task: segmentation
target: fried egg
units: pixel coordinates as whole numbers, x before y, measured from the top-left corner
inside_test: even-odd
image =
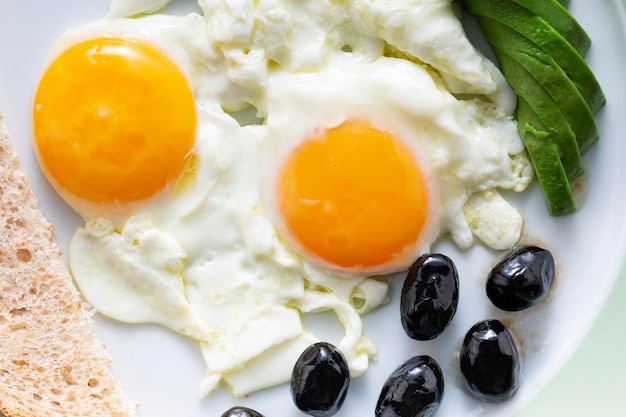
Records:
[[[377,350],[365,336],[361,316],[387,302],[389,275],[406,269],[442,235],[449,234],[460,247],[468,247],[475,237],[498,250],[515,245],[523,225],[519,212],[499,195],[498,189],[523,191],[533,176],[512,116],[488,97],[506,97],[510,92],[477,51],[464,49],[469,58],[449,63],[427,53],[432,34],[425,38],[374,28],[392,18],[399,6],[366,2],[305,2],[306,13],[287,2],[275,0],[248,2],[200,0],[203,13],[177,17],[157,14],[133,18],[111,17],[67,32],[58,40],[39,84],[33,103],[34,141],[41,167],[57,191],[86,221],[72,239],[69,252],[70,269],[86,300],[107,317],[130,323],[157,323],[198,342],[207,368],[200,395],[208,395],[223,380],[238,397],[289,380],[292,365],[306,345],[320,339],[303,324],[302,314],[334,311],[345,332],[337,344],[347,358],[353,377],[364,373]],[[444,0],[432,16],[456,29],[458,22]],[[467,40],[455,29],[443,30],[436,38],[465,47]],[[450,84],[470,86],[465,92],[482,92],[482,96],[460,101],[451,92]],[[395,45],[404,54],[421,53],[408,59],[385,53],[385,44]],[[235,112],[246,109],[255,116],[247,123]],[[424,5],[411,11],[435,10]]]

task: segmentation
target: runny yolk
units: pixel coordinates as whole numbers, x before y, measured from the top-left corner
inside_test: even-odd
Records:
[[[425,227],[429,213],[429,192],[425,176],[413,154],[405,144],[389,132],[380,130],[358,121],[347,121],[339,126],[325,131],[317,137],[309,138],[291,153],[279,174],[278,185],[278,207],[289,233],[303,251],[337,267],[356,270],[381,266],[413,249]]]
[[[196,124],[195,102],[188,82],[178,67],[161,53],[149,46],[138,42],[114,38],[97,38],[74,45],[59,55],[45,71],[35,95],[33,113],[34,140],[40,164],[52,183],[80,198],[97,203],[124,202],[139,200],[153,195],[165,189],[182,171],[194,145]]]

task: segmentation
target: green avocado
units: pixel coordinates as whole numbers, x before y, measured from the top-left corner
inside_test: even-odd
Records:
[[[600,84],[583,58],[560,34],[541,17],[534,14],[510,0],[490,0],[474,1],[466,0],[466,9],[472,14],[494,20],[522,35],[545,51],[565,73],[580,92],[593,114],[594,114],[605,104],[606,100]]]
[[[591,44],[591,41],[588,35],[566,8],[556,0],[509,0],[527,9],[531,12],[541,17],[556,30],[579,52],[581,56],[585,56]]]
[[[574,191],[578,185],[584,171],[581,157],[599,138],[593,115],[605,104],[606,99],[598,82],[583,58],[591,43],[590,38],[565,8],[569,2],[564,0],[464,0],[466,9],[476,16],[487,41],[493,48],[503,74],[518,96],[517,120],[518,129],[536,173],[551,215],[560,216],[575,212],[577,208]]]
[[[479,22],[492,47],[501,51],[495,54],[500,58],[503,53],[515,61],[528,72],[545,91],[535,93],[531,96],[522,92],[517,93],[524,96],[533,109],[537,101],[551,99],[558,107],[573,131],[580,154],[583,155],[599,138],[598,132],[593,113],[580,92],[565,73],[545,51],[529,40],[511,29],[491,19],[479,17]],[[510,75],[503,67],[503,72],[511,84],[512,82]],[[537,111],[538,117],[543,117],[542,113]],[[546,98],[546,91],[549,98]]]
[[[568,179],[573,180],[584,173],[584,168],[575,135],[561,110],[540,84],[517,62],[502,49],[493,48],[502,70],[519,99],[524,99],[541,122],[548,134],[547,139],[555,145],[558,152],[557,154]]]
[[[559,151],[554,142],[550,140],[550,134],[526,101],[520,97],[517,110],[518,130],[534,167],[537,177],[548,207],[549,213],[553,216],[562,216],[575,212],[577,207],[572,190],[563,166],[559,157]]]

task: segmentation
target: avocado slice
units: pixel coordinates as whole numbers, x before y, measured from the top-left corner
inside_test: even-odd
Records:
[[[541,17],[556,30],[584,57],[591,44],[589,36],[567,9],[556,0],[509,0],[527,9],[533,13]]]
[[[554,60],[542,49],[515,31],[491,19],[480,17],[478,21],[493,47],[498,49],[513,59],[531,75],[547,93],[560,109],[562,114],[574,133],[581,156],[598,140],[599,136],[593,113],[576,87]],[[526,96],[531,107],[539,97],[535,96],[531,99]],[[541,119],[543,113],[537,112]],[[513,82],[507,77],[509,83]]]
[[[594,115],[606,102],[606,98],[599,83],[590,68],[579,53],[551,26],[541,17],[534,14],[510,0],[488,0],[476,1],[466,0],[466,8],[469,13],[494,20],[512,29],[543,49],[561,68],[580,92]]]
[[[571,187],[563,166],[559,157],[559,151],[554,142],[550,140],[550,134],[527,102],[520,96],[517,110],[518,130],[526,148],[533,165],[549,211],[552,216],[562,216],[575,212],[577,207]]]
[[[569,180],[573,180],[584,173],[584,168],[576,138],[570,126],[562,112],[554,101],[534,78],[520,65],[512,58],[500,49],[494,48],[497,57],[503,72],[510,81],[511,86],[515,91],[519,99],[524,99],[544,126],[544,130],[549,134],[548,139],[557,147],[558,155]]]

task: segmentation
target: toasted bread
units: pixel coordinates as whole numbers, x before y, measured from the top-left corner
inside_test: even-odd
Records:
[[[61,251],[55,240],[53,228],[44,216],[31,189],[7,128],[0,115],[0,226],[3,232],[0,245],[0,414],[11,417],[75,416],[88,417],[100,416],[115,417],[136,416],[137,406],[127,398],[113,372],[111,357],[94,333],[92,311],[81,299],[64,264]]]

